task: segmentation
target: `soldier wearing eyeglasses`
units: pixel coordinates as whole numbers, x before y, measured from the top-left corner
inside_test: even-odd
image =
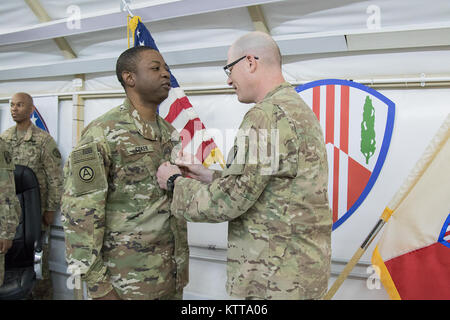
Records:
[[[182,219],[193,222],[228,222],[227,292],[232,296],[250,299],[319,299],[326,293],[330,271],[331,255],[331,235],[332,217],[327,194],[328,170],[326,152],[322,131],[316,116],[282,75],[280,50],[272,37],[260,32],[253,32],[238,39],[228,51],[228,64],[223,68],[228,76],[227,83],[235,89],[239,101],[245,103],[256,103],[245,115],[227,161],[227,166],[222,172],[209,170],[200,165],[190,164],[185,154],[183,162],[176,162],[192,179],[180,176],[181,170],[176,166],[166,162],[158,169],[157,176],[161,188],[173,188],[172,214]]]

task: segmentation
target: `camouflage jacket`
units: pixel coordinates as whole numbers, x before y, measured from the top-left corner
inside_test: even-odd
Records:
[[[16,229],[18,225],[20,216],[20,205],[16,195],[14,176],[14,164],[10,150],[7,144],[0,138],[0,239],[14,240]]]
[[[38,180],[40,188],[41,204],[42,215],[46,211],[57,211],[59,207],[62,191],[63,177],[62,172],[61,155],[55,141],[49,134],[32,124],[27,130],[24,137],[20,139],[17,138],[16,130],[16,126],[9,128],[2,134],[2,138],[7,141],[10,146],[13,158],[15,164],[27,166],[33,170]]]
[[[176,181],[171,209],[174,214],[193,222],[220,222],[229,221],[228,229],[227,290],[230,295],[241,297],[253,297],[265,299],[314,299],[322,297],[327,290],[331,257],[331,233],[332,215],[329,207],[327,191],[328,169],[325,145],[320,125],[313,112],[302,100],[289,83],[283,83],[266,95],[264,99],[248,111],[244,118],[227,161],[227,167],[222,172],[221,176],[208,185],[188,178],[180,178]]]
[[[170,124],[157,115],[157,122],[160,130],[159,134],[148,124],[141,120],[137,111],[126,98],[123,105],[115,108],[93,121],[84,129],[80,142],[73,150],[64,168],[65,182],[62,204],[63,224],[65,231],[67,260],[72,271],[79,272],[87,283],[91,297],[102,297],[114,288],[122,299],[154,299],[172,293],[184,287],[188,280],[188,258],[187,231],[186,222],[170,215],[170,199],[168,193],[158,187],[156,172],[160,164],[170,159],[173,148],[179,138],[178,133]],[[174,132],[177,139],[170,139]]]

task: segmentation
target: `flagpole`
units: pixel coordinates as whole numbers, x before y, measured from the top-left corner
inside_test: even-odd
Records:
[[[347,264],[344,269],[323,298],[325,300],[330,300],[335,294],[345,280],[353,269],[379,232],[390,217],[392,215],[393,211],[386,207],[382,215],[378,221],[364,241]]]
[[[122,0],[122,3],[123,5],[121,9],[123,10],[121,11],[125,11],[126,10],[131,17],[135,17],[134,16],[129,7],[128,3],[124,0]]]
[[[328,300],[332,298],[369,246],[373,240],[398,207],[407,196],[419,180],[422,175],[426,170],[436,155],[438,150],[441,148],[450,136],[450,113],[435,135],[419,160],[415,165],[413,169],[389,203],[377,223],[373,228],[362,244],[357,250],[344,269],[325,295],[323,299]]]

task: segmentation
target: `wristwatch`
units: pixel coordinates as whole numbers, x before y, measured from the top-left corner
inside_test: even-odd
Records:
[[[183,176],[180,174],[176,174],[172,175],[172,176],[168,178],[167,183],[167,189],[169,192],[173,192],[175,179],[179,177],[179,176]]]

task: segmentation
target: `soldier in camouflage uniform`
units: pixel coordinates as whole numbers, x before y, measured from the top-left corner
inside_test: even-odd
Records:
[[[20,218],[20,205],[15,193],[14,170],[14,165],[9,148],[5,142],[0,137],[0,287],[3,283],[5,270],[4,269],[4,259],[5,255],[12,245],[12,244]]]
[[[255,32],[242,37],[235,42],[228,52],[228,64],[225,68],[228,76],[228,84],[235,88],[239,101],[246,103],[257,102],[244,117],[235,141],[235,145],[227,159],[227,166],[222,172],[209,170],[199,165],[175,162],[186,169],[191,177],[202,181],[181,177],[175,178],[171,208],[173,215],[194,222],[220,222],[229,221],[228,230],[227,291],[230,295],[250,299],[319,299],[326,293],[330,271],[332,215],[328,204],[327,187],[328,168],[325,145],[319,122],[312,111],[299,96],[291,85],[284,80],[281,71],[281,56],[277,45],[267,34]],[[161,188],[166,187],[167,179],[181,172],[176,166],[165,163],[158,170],[157,175]]]
[[[185,220],[178,220],[170,215],[170,199],[168,193],[158,187],[155,174],[160,164],[170,159],[173,147],[179,140],[177,130],[156,113],[156,108],[168,95],[170,87],[170,76],[167,66],[159,53],[147,47],[128,48],[119,58],[116,67],[117,77],[125,89],[127,96],[124,103],[91,122],[84,130],[80,141],[71,154],[64,168],[65,180],[62,210],[64,216],[63,223],[65,231],[67,260],[73,272],[81,274],[82,280],[86,281],[90,297],[96,299],[181,299],[183,290],[188,280],[188,260],[187,229]]]
[[[15,93],[11,100],[11,115],[16,125],[6,130],[1,136],[10,146],[12,152],[12,156],[15,164],[26,166],[32,169],[38,180],[40,189],[42,220],[42,229],[44,237],[49,240],[43,243],[42,262],[42,280],[37,281],[32,293],[32,298],[50,300],[53,298],[53,289],[49,266],[50,241],[49,238],[50,227],[53,222],[55,213],[59,207],[62,191],[62,176],[61,155],[55,141],[50,135],[33,124],[30,117],[34,110],[34,106],[32,98],[28,93]]]

